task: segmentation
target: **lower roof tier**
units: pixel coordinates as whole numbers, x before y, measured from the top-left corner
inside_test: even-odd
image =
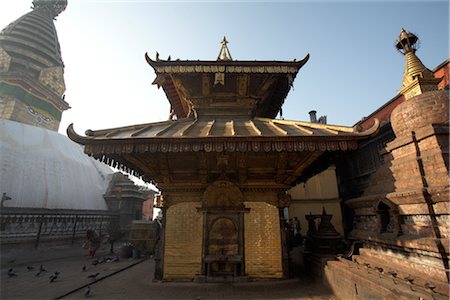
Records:
[[[134,141],[153,140],[160,141],[176,139],[188,140],[220,138],[233,139],[237,140],[241,138],[305,138],[309,140],[320,138],[325,140],[334,139],[339,140],[363,138],[374,133],[378,127],[378,122],[375,122],[372,128],[366,131],[360,132],[356,128],[352,127],[341,126],[317,123],[261,118],[244,118],[220,117],[214,118],[201,117],[197,118],[186,118],[153,123],[142,124],[110,129],[92,131],[87,129],[85,138],[79,135],[74,131],[73,125],[69,125],[68,132],[69,136],[75,141],[81,144],[90,144],[91,142],[122,141]]]
[[[137,176],[148,176],[139,168],[135,168],[134,163],[126,159],[130,154],[139,156],[157,153],[175,153],[214,152],[218,153],[247,152],[319,152],[357,149],[358,140],[364,139],[376,133],[380,123],[376,121],[371,129],[360,133],[355,128],[342,126],[294,121],[257,118],[237,118],[231,119],[223,117],[214,119],[202,118],[195,119],[189,118],[94,131],[88,130],[85,136],[81,136],[75,132],[72,124],[68,127],[67,132],[70,139],[85,146],[85,153],[118,168]]]

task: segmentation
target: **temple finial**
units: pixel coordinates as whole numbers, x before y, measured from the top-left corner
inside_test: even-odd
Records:
[[[399,36],[396,41],[396,47],[398,51],[404,55],[406,60],[403,81],[403,88],[398,92],[404,95],[407,100],[412,97],[423,93],[423,92],[437,89],[437,84],[442,80],[438,78],[435,78],[433,73],[427,68],[415,54],[418,48],[419,40],[416,35],[402,28]]]
[[[232,60],[232,58],[229,50],[227,46],[228,42],[226,39],[225,35],[221,43],[222,46],[221,47],[217,60],[227,61]]]

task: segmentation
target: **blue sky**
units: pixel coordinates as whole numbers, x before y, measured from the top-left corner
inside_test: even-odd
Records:
[[[432,69],[449,57],[449,1],[423,1],[419,2],[393,1],[370,2],[366,1],[299,1],[281,2],[231,1],[227,2],[151,1],[82,1],[70,0],[67,9],[58,17],[56,24],[65,65],[66,97],[72,108],[64,113],[59,132],[64,134],[68,124],[74,123],[76,131],[82,133],[88,129],[100,129],[167,120],[169,105],[162,90],[150,84],[156,76],[143,57],[146,51],[153,58],[157,50],[163,59],[170,55],[172,59],[215,60],[224,34],[234,60],[285,60],[300,59],[309,53],[311,59],[299,72],[283,107],[284,119],[309,120],[308,111],[315,109],[319,115],[327,115],[329,123],[350,126],[391,99],[401,87],[405,58],[394,49],[395,41],[402,27],[417,34],[421,41],[421,47],[417,53],[427,67]],[[0,24],[1,28],[30,10],[31,0],[1,0],[0,5]]]

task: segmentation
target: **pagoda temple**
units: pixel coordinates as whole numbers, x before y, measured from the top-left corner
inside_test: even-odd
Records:
[[[286,61],[233,61],[225,37],[216,61],[185,60],[160,60],[158,53],[153,61],[146,53],[145,59],[157,74],[153,84],[163,88],[172,109],[167,121],[94,131],[88,129],[85,136],[77,134],[71,124],[67,130],[68,136],[74,141],[85,146],[85,153],[101,161],[140,177],[156,185],[162,194],[160,205],[164,213],[161,261],[161,277],[165,280],[188,280],[211,281],[227,278],[238,281],[248,278],[284,278],[287,274],[287,252],[283,227],[283,209],[290,205],[290,197],[285,191],[315,174],[312,170],[325,169],[330,155],[357,148],[358,141],[369,137],[377,131],[378,122],[370,129],[360,133],[356,128],[316,123],[275,119],[300,69],[309,60],[309,55],[300,60]]]

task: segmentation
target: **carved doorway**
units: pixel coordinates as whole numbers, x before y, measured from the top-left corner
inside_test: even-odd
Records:
[[[236,223],[237,219],[236,216],[228,216],[212,214],[209,214],[210,226],[208,229],[208,233],[206,245],[207,245],[205,260],[207,264],[206,275],[209,276],[241,276],[242,262],[243,262],[242,255],[239,250],[242,246],[241,240],[239,232],[240,222]]]
[[[229,181],[221,180],[213,183],[206,189],[203,197],[202,210],[204,214],[203,249],[203,261],[202,274],[208,280],[219,281],[244,276],[245,272],[244,267],[244,213],[250,211],[243,205],[243,197],[238,187]]]
[[[208,254],[221,255],[238,255],[238,232],[235,224],[229,218],[219,217],[213,221],[214,222],[209,232]]]

